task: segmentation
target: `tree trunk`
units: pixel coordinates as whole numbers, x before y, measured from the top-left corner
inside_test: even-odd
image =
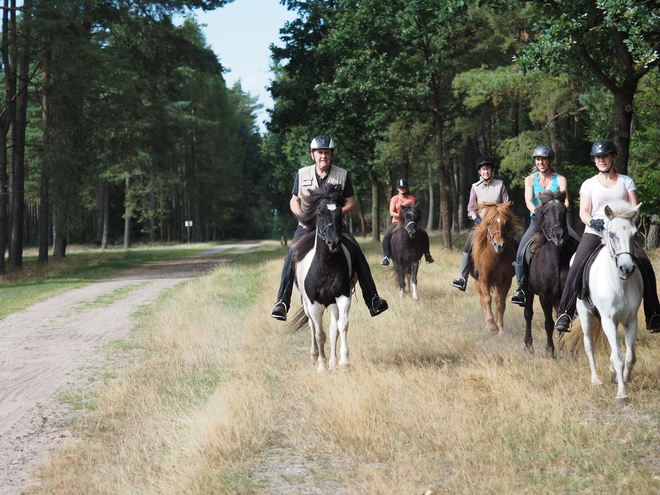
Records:
[[[650,223],[648,231],[646,238],[646,249],[654,249],[658,247],[660,243],[660,228],[659,224],[660,222],[660,218],[656,213],[650,217]]]
[[[101,248],[106,250],[108,243],[109,219],[109,198],[110,192],[108,183],[104,179],[103,183],[103,187],[104,191],[102,208],[103,222],[103,230],[101,238]]]
[[[443,135],[443,123],[440,115],[436,113],[434,118],[437,136],[436,149],[439,165],[438,170],[438,174],[440,189],[440,199],[442,228],[444,245],[452,249],[451,242],[452,244],[451,223],[452,216],[451,201],[451,190],[448,167],[444,160]]]
[[[371,181],[372,191],[372,240],[379,242],[380,240],[380,228],[379,217],[380,219],[379,210],[379,198],[378,183],[375,177],[370,177]]]
[[[49,176],[42,171],[40,187],[39,221],[39,229],[38,242],[39,246],[38,259],[38,265],[44,265],[48,263],[49,233]]]
[[[12,181],[13,194],[11,199],[12,203],[12,230],[10,240],[10,247],[9,266],[15,268],[22,268],[24,217],[25,152],[25,140],[27,120],[30,44],[30,21],[32,0],[24,0],[23,7],[23,26],[22,30],[19,77],[20,83],[18,88],[16,108],[16,117],[11,130],[12,138],[11,159]]]
[[[631,127],[633,115],[633,105],[636,86],[630,82],[629,86],[614,94],[615,100],[615,106],[612,126],[613,140],[617,146],[618,156],[615,166],[617,171],[621,174],[627,175],[628,171],[629,151],[631,139]]]
[[[427,231],[431,231],[433,228],[435,203],[434,199],[433,174],[432,168],[430,162],[427,166],[427,179],[429,184],[428,187],[428,204],[426,228]]]
[[[130,191],[130,178],[128,175],[125,180],[125,210],[124,241],[124,249],[130,249],[131,222],[131,216],[132,212],[129,195]]]
[[[66,237],[62,232],[58,233],[57,215],[53,212],[53,258],[57,259],[61,259],[65,258],[66,254]]]

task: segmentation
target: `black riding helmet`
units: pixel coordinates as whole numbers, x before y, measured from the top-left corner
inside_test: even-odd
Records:
[[[396,188],[409,188],[408,183],[406,179],[399,179],[396,184]]]
[[[598,155],[617,154],[617,150],[616,146],[612,140],[608,139],[601,139],[593,143],[591,150],[591,156],[594,157]]]
[[[476,170],[478,171],[481,166],[489,164],[493,167],[493,170],[495,168],[495,164],[493,159],[490,156],[486,155],[482,155],[477,159],[476,164]]]
[[[318,149],[333,149],[334,151],[335,146],[334,142],[329,136],[325,135],[319,135],[313,139],[310,145],[310,151]]]
[[[552,160],[554,160],[555,155],[554,151],[550,146],[544,145],[539,145],[534,149],[533,153],[533,157],[543,157],[548,158]]]

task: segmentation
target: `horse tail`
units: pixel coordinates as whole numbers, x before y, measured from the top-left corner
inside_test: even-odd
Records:
[[[559,338],[559,350],[572,357],[577,357],[585,355],[584,344],[584,335],[580,319],[578,317],[572,324],[570,333],[562,333]],[[601,323],[597,318],[592,325],[592,337],[595,350],[601,347],[605,349],[605,345],[606,341]]]
[[[296,313],[291,320],[289,327],[294,333],[300,330],[304,327],[308,325],[309,321],[308,317],[305,313],[302,307]]]

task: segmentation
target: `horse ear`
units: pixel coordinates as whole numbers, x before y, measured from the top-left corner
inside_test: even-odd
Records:
[[[608,205],[606,205],[604,211],[608,219],[612,220],[614,216],[613,212],[612,211]]]
[[[643,203],[641,201],[634,209],[635,214],[634,215],[634,220],[635,224],[638,224],[639,223],[640,213],[640,208]]]

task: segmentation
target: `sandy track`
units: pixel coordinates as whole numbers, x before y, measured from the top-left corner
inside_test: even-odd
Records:
[[[182,259],[151,263],[93,283],[86,287],[69,291],[37,304],[21,312],[9,316],[0,322],[0,494],[19,494],[31,471],[42,459],[45,453],[59,446],[69,434],[59,423],[66,413],[66,407],[54,400],[57,393],[69,387],[88,383],[88,378],[103,369],[107,363],[103,346],[111,341],[125,336],[135,324],[132,314],[141,306],[152,303],[163,291],[206,272],[220,263],[230,261],[230,256],[222,256],[223,251],[231,250],[232,254],[253,249],[258,243],[240,243],[220,246],[196,255]],[[105,304],[89,304],[122,288],[126,290]]]

